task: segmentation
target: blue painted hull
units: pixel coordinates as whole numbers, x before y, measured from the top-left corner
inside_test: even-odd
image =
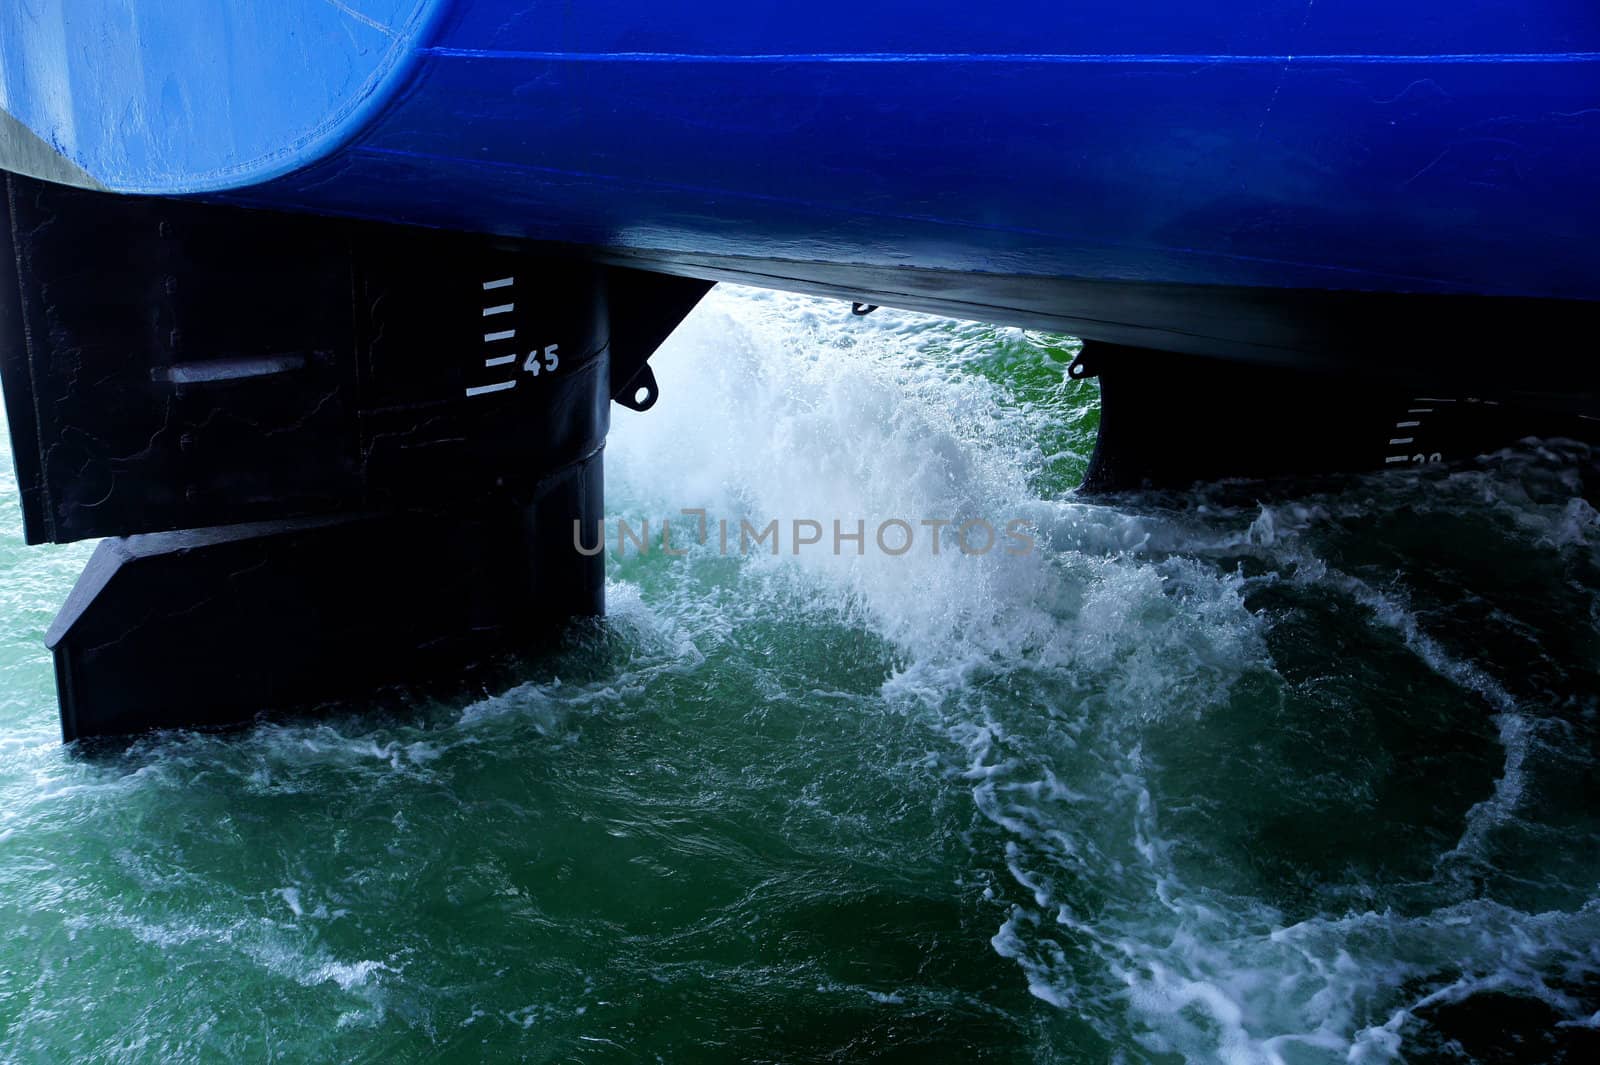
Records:
[[[1171,0],[1019,0],[988,12],[952,3],[667,4],[601,0],[576,7],[553,0],[245,1],[186,30],[187,0],[58,0],[73,49],[51,52],[27,1],[0,16],[0,104],[102,186],[130,191],[207,194],[245,203],[651,253],[1154,284],[1600,299],[1600,9],[1589,0],[1533,4],[1500,0],[1256,0],[1216,8]],[[160,16],[166,33],[89,34],[95,17],[133,28]]]

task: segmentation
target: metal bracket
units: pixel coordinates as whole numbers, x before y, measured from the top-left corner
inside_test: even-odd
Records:
[[[615,402],[635,411],[644,412],[652,408],[659,397],[659,387],[651,367],[645,362],[614,398]]]
[[[1090,345],[1086,343],[1078,355],[1069,366],[1067,372],[1069,377],[1074,380],[1085,380],[1098,377],[1100,373],[1100,368],[1097,364],[1097,360],[1091,353],[1092,349]]]

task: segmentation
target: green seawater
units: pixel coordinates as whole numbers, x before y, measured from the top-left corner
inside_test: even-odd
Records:
[[[606,622],[576,626],[512,690],[400,701],[221,734],[163,734],[90,758],[59,745],[50,663],[40,641],[90,548],[24,548],[8,454],[0,478],[0,1053],[4,1061],[1185,1062],[1600,1061],[1600,516],[1582,497],[1596,458],[1579,445],[1539,442],[1455,470],[1405,470],[1291,486],[1230,485],[1089,504],[1074,498],[1099,418],[1095,386],[1066,379],[1071,340],[884,311],[855,320],[841,304],[721,288],[655,359],[664,397],[648,416],[619,410],[607,458],[609,513],[685,541],[684,507],[734,521],[1026,520],[1038,535],[1033,553],[962,555],[948,528],[937,557],[921,536],[905,555],[820,549],[723,555],[714,534],[683,557],[611,547]]]

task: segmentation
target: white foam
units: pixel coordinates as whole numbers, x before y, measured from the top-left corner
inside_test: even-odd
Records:
[[[364,986],[375,973],[398,971],[384,963],[373,960],[361,960],[349,963],[332,961],[322,963],[300,977],[301,982],[308,985],[327,982],[332,982],[345,992]]]
[[[926,319],[884,311],[863,322],[835,303],[720,289],[653,362],[663,397],[647,418],[619,412],[607,459],[610,497],[636,514],[674,517],[681,506],[756,520],[1025,517],[1039,530],[1041,550],[1030,556],[940,554],[758,556],[744,562],[735,592],[687,579],[650,587],[614,576],[607,588],[611,627],[626,638],[628,660],[600,681],[551,680],[471,703],[454,721],[426,732],[341,726],[261,726],[246,738],[169,740],[140,776],[88,772],[24,750],[50,803],[116,801],[123,789],[160,785],[184,764],[217,763],[258,791],[293,790],[309,771],[332,768],[370,779],[434,779],[451,751],[517,729],[555,747],[576,742],[587,717],[636,699],[664,677],[699,669],[737,626],[757,618],[814,612],[872,628],[894,651],[896,667],[881,690],[891,709],[921,716],[948,745],[925,764],[969,789],[1004,872],[969,886],[979,904],[995,907],[994,951],[1014,961],[1034,998],[1087,1019],[1122,1046],[1132,1033],[1150,1053],[1229,1062],[1386,1061],[1402,1055],[1418,1009],[1496,986],[1539,997],[1583,1025],[1597,1023],[1547,981],[1548,973],[1593,971],[1600,920],[1593,903],[1574,912],[1525,913],[1458,893],[1435,906],[1290,918],[1265,901],[1186,877],[1178,857],[1187,843],[1164,826],[1160,770],[1144,744],[1153,729],[1202,721],[1226,706],[1242,678],[1272,674],[1263,621],[1244,606],[1250,589],[1289,580],[1344,596],[1433,670],[1495,710],[1505,765],[1440,863],[1447,872],[1481,859],[1495,830],[1517,824],[1535,784],[1529,777],[1543,726],[1490,672],[1433,639],[1402,591],[1345,575],[1308,547],[1309,534],[1345,517],[1334,503],[1260,505],[1231,518],[1129,513],[1036,493],[1039,423],[1017,415],[998,385],[967,369],[976,333],[955,330],[934,358]],[[358,999],[339,1024],[370,1024],[382,1017],[388,961],[336,958],[313,941],[300,886],[281,887],[261,921],[157,922],[112,913],[68,928],[119,927],[143,944],[231,952],[291,981]],[[1524,541],[1578,553],[1597,537],[1595,512],[1585,504],[1532,508],[1510,488],[1480,478],[1447,482],[1504,504]],[[566,1015],[571,1006],[530,1006],[501,1015],[525,1028]],[[896,1005],[910,992],[828,986],[854,999]],[[1241,556],[1268,572],[1250,578],[1204,559]]]
[[[1399,989],[1459,964],[1466,989],[1506,980],[1543,996],[1535,975],[1574,960],[1593,936],[1592,913],[1531,915],[1470,903],[1409,916],[1380,913],[1286,923],[1270,905],[1188,884],[1175,867],[1138,738],[1144,727],[1221,706],[1244,674],[1272,672],[1261,620],[1243,606],[1250,587],[1288,578],[1353,598],[1433,670],[1494,708],[1507,761],[1495,787],[1468,817],[1457,851],[1474,852],[1489,828],[1515,816],[1526,792],[1523,756],[1537,729],[1513,696],[1482,667],[1450,653],[1426,631],[1401,597],[1340,572],[1307,547],[1306,534],[1344,516],[1320,502],[1264,505],[1238,522],[1140,517],[1064,499],[1040,499],[1029,486],[1041,454],[985,377],[963,372],[960,329],[938,358],[929,357],[927,320],[881,311],[864,325],[830,303],[721,288],[653,360],[663,397],[647,419],[619,418],[607,463],[616,498],[646,514],[691,507],[758,520],[1025,516],[1040,532],[1042,551],[1027,557],[805,555],[748,559],[742,584],[764,569],[800,575],[814,601],[873,627],[901,652],[903,665],[883,687],[890,704],[930,710],[961,751],[976,806],[1007,838],[1005,862],[1017,890],[991,945],[1020,966],[1034,997],[1093,1018],[1118,1001],[1151,1052],[1233,1062],[1396,1059],[1418,1000]],[[1021,670],[1068,697],[1038,705],[1036,720],[997,718],[982,696],[984,679]],[[1586,504],[1570,503],[1522,534],[1562,550],[1594,540],[1597,515]],[[1248,578],[1194,558],[1230,554],[1262,559],[1268,575]],[[1084,882],[1110,895],[1104,909],[1080,913],[1076,898]],[[1450,490],[1484,491],[1483,479],[1449,483]],[[1473,935],[1486,919],[1495,933]]]
[[[303,917],[304,913],[301,902],[299,889],[294,887],[279,888],[277,893],[283,900],[295,917]]]

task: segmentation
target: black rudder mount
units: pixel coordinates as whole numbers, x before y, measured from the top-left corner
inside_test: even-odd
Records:
[[[1600,437],[1600,409],[1593,394],[1528,395],[1515,391],[1515,380],[1407,379],[1384,374],[1304,370],[1089,342],[1068,372],[1076,379],[1100,378],[1101,416],[1098,441],[1081,489],[1090,493],[1185,487],[1196,482],[1238,478],[1297,477],[1458,461],[1507,447],[1528,436],[1561,437],[1592,441]]]
[[[29,543],[115,537],[100,546],[51,631],[66,739],[245,720],[259,711],[308,706],[459,669],[503,651],[526,650],[563,619],[603,611],[603,561],[573,548],[573,523],[602,517],[602,452],[614,394],[643,387],[648,356],[710,286],[598,265],[488,238],[262,212],[195,202],[113,196],[0,174],[0,366]]]

